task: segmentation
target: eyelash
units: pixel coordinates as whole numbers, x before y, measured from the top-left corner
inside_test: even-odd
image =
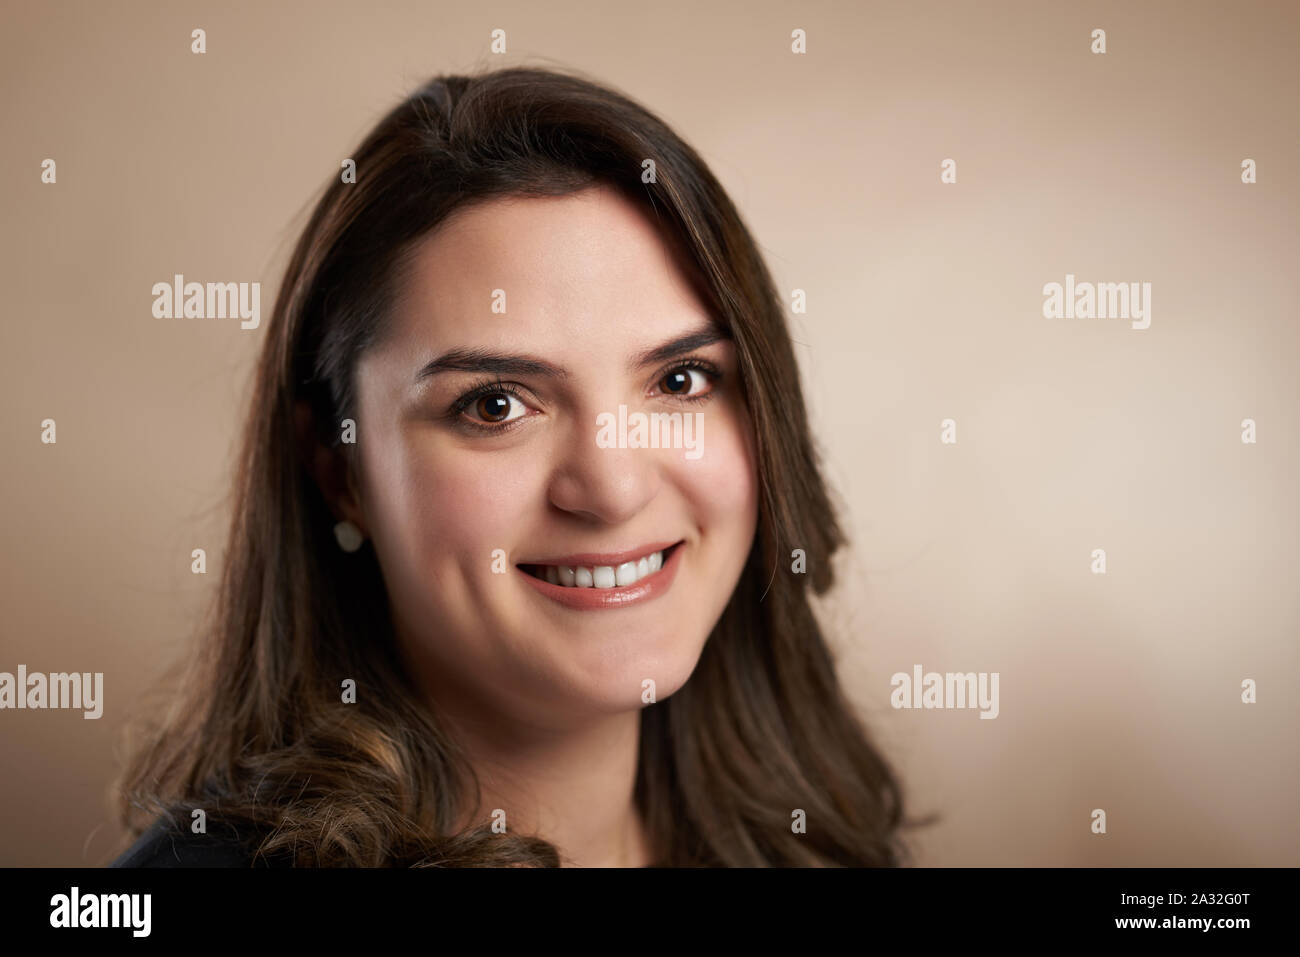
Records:
[[[497,425],[471,421],[464,418],[464,412],[479,399],[498,394],[509,395],[523,402],[525,397],[517,387],[498,378],[482,380],[454,401],[448,410],[447,417],[459,427],[483,434],[499,434],[513,429],[523,418]],[[713,388],[703,394],[691,396],[666,395],[684,402],[697,403],[708,401],[713,395],[723,373],[713,362],[697,357],[691,357],[665,368],[655,379],[656,384],[669,374],[685,370],[697,370],[710,377]]]

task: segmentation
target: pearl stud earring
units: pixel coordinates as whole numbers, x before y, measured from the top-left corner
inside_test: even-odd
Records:
[[[333,531],[339,546],[344,551],[350,553],[356,552],[361,546],[364,540],[364,536],[358,527],[352,522],[345,520],[337,523],[334,527]]]

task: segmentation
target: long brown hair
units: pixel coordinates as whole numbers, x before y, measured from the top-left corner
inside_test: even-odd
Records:
[[[379,335],[415,242],[465,204],[515,195],[557,196],[599,184],[612,185],[639,205],[684,250],[703,296],[734,341],[755,440],[761,489],[758,531],[741,578],[685,687],[643,710],[636,794],[660,865],[891,865],[905,862],[901,788],[841,690],[806,589],[822,594],[832,585],[831,557],[845,541],[818,467],[780,296],[741,217],[701,158],[660,119],[625,96],[575,72],[521,66],[473,76],[445,75],[431,79],[385,116],[355,152],[355,183],[337,176],[325,187],[287,268],[265,335],[238,465],[227,554],[208,628],[168,714],[152,729],[120,781],[121,816],[134,834],[159,814],[181,819],[192,808],[257,834],[262,854],[284,854],[300,865],[559,864],[558,851],[541,837],[493,833],[486,825],[454,834],[458,796],[479,787],[473,769],[400,666],[381,572],[371,548],[345,556],[330,537],[334,519],[303,458],[303,423],[314,423],[315,441],[335,445],[341,420],[355,416],[353,374],[358,357]],[[341,708],[340,680],[385,689]],[[789,570],[796,547],[807,554],[807,574]],[[791,828],[796,808],[806,813],[806,833]]]

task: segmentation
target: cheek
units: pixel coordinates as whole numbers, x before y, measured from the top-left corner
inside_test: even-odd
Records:
[[[727,409],[718,410],[719,414],[705,414],[701,457],[695,460],[682,460],[676,463],[678,482],[687,491],[706,533],[743,539],[747,543],[752,536],[756,519],[757,495],[756,465],[749,435],[749,422],[744,412]]]
[[[376,524],[376,537],[397,545],[396,550],[424,567],[457,565],[468,570],[489,568],[494,548],[510,548],[512,531],[520,527],[534,482],[526,461],[517,461],[511,456],[471,455],[453,447],[421,444],[417,439],[385,454],[377,452],[373,475],[379,480],[368,489]]]

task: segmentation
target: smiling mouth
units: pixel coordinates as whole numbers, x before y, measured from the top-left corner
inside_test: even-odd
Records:
[[[684,543],[680,542],[666,548],[617,565],[554,565],[524,564],[517,566],[523,571],[533,577],[557,586],[576,589],[591,588],[598,590],[611,590],[633,586],[659,573],[674,551]]]

